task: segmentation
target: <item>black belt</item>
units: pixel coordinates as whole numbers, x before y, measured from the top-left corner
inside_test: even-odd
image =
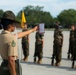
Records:
[[[3,58],[3,62],[8,63],[8,60],[4,59]],[[18,60],[15,60],[16,63],[19,59],[16,59]]]
[[[8,66],[8,60],[3,59],[2,64],[2,66]],[[17,63],[18,65],[19,61],[18,59],[14,61],[16,62],[14,63]]]
[[[8,60],[3,59],[3,62],[7,64],[8,64]]]
[[[8,64],[8,60],[3,59],[3,63]],[[18,59],[16,60],[14,61],[17,62],[18,62],[19,59]]]

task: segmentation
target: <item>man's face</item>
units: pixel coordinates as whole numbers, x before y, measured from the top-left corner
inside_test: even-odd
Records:
[[[25,28],[27,28],[27,24],[25,24]]]
[[[15,29],[15,23],[14,23],[12,24],[11,24],[10,28],[11,26],[11,31],[12,33]]]
[[[71,26],[71,29],[74,30],[76,28],[73,26]]]
[[[40,28],[39,30],[39,25],[37,30],[39,33]]]

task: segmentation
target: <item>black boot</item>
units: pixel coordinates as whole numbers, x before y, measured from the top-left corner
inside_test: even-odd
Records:
[[[36,63],[36,57],[34,57],[34,63]]]
[[[70,54],[68,54],[67,58],[70,59]]]

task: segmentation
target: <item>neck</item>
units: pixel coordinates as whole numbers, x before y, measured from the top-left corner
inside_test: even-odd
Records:
[[[11,32],[11,29],[10,29],[5,30]]]
[[[73,28],[72,30],[74,30]]]

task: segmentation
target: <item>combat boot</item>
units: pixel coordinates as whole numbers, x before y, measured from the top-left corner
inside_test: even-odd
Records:
[[[34,63],[36,63],[36,57],[34,57]]]
[[[42,64],[42,59],[38,59],[38,63],[37,61],[38,64]]]
[[[60,62],[56,62],[55,65],[56,66],[60,66]]]
[[[70,54],[68,54],[67,58],[70,59]]]
[[[74,68],[74,66],[71,67]]]
[[[76,66],[72,66],[72,68],[76,68]]]
[[[51,66],[54,66],[54,63],[51,63]]]
[[[25,57],[24,57],[23,61],[28,61],[28,56],[27,56]]]

